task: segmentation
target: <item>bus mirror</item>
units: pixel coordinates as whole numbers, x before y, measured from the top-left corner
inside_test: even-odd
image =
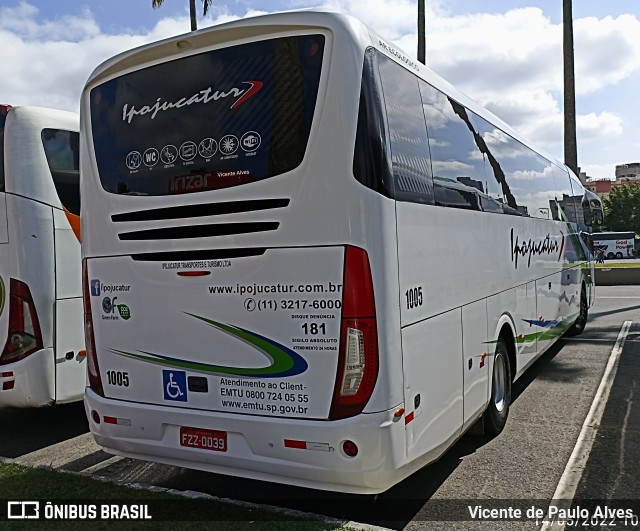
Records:
[[[602,225],[604,220],[603,219],[603,211],[599,208],[593,210],[592,215],[592,226],[598,227]]]
[[[603,216],[602,203],[599,197],[595,194],[587,190],[586,189],[582,204],[584,214],[585,222],[588,226],[595,227],[600,227],[603,223]]]

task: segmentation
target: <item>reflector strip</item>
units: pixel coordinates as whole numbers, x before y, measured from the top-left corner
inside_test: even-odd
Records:
[[[487,357],[487,353],[484,353],[481,355],[480,368],[483,368],[485,364],[485,358]]]
[[[7,371],[9,372],[4,372],[0,373],[0,376],[4,378],[5,377],[13,377],[13,372],[11,371]]]
[[[127,426],[131,426],[131,420],[127,419],[118,418],[109,416],[104,416],[103,418],[103,422],[105,423],[119,425]]]
[[[414,418],[414,412],[411,412],[405,416],[405,425],[410,423]]]
[[[13,389],[15,384],[15,380],[13,380],[4,382],[3,383],[2,389],[4,390],[8,390]]]
[[[179,276],[187,277],[206,276],[211,274],[211,272],[209,271],[180,271],[176,273]]]
[[[301,441],[285,439],[284,442],[284,446],[288,448],[305,449],[307,448],[307,444],[306,441]]]

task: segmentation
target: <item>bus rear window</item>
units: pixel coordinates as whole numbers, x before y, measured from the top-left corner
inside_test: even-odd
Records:
[[[80,215],[79,166],[79,132],[48,128],[43,130],[41,134],[45,153],[48,165],[51,172],[55,188],[63,207],[73,214]]]
[[[137,195],[172,195],[218,189],[250,183],[287,172],[297,167],[303,159],[316,103],[324,46],[323,35],[307,35],[266,40],[207,52],[171,61],[130,73],[104,83],[91,91],[91,119],[94,149],[102,187],[110,193]]]

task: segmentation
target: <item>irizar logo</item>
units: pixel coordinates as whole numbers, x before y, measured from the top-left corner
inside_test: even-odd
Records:
[[[135,359],[168,367],[177,368],[211,374],[229,375],[264,378],[287,377],[294,376],[305,372],[309,365],[299,354],[285,346],[269,338],[239,327],[214,321],[201,316],[186,312],[184,313],[214,328],[226,333],[251,346],[269,361],[269,365],[262,367],[233,367],[209,364],[191,361],[187,359],[141,351],[136,353],[113,349],[109,349],[114,353]]]
[[[214,90],[211,86],[196,93],[189,97],[183,97],[173,102],[163,101],[161,97],[158,97],[153,105],[145,105],[138,109],[134,105],[124,104],[122,111],[122,120],[130,124],[135,116],[143,116],[150,113],[152,121],[159,112],[173,109],[177,109],[199,103],[207,103],[230,97],[236,98],[229,108],[233,109],[239,106],[250,98],[262,88],[263,82],[255,80],[250,81],[243,81],[240,83],[250,86],[241,88],[235,87],[226,91]]]

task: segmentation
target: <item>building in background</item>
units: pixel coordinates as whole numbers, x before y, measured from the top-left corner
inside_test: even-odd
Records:
[[[640,163],[638,162],[625,164],[617,165],[615,169],[615,173],[616,181],[640,181]]]
[[[587,176],[585,172],[580,172],[579,177],[585,187],[602,198],[607,198],[613,187],[623,186],[640,183],[640,161],[634,163],[620,164],[615,167],[615,179],[594,179]]]

